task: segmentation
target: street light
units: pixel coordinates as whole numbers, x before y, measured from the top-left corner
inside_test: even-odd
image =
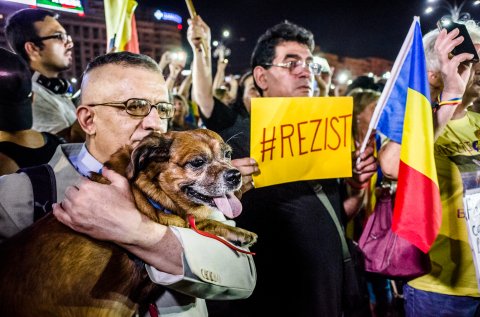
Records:
[[[424,12],[427,14],[433,13],[436,8],[443,8],[448,10],[450,16],[453,21],[457,21],[460,19],[470,19],[470,14],[466,12],[461,12],[461,11],[467,3],[471,3],[472,5],[476,6],[480,4],[480,0],[470,1],[463,1],[457,6],[457,1],[453,1],[453,6],[449,1],[445,0],[427,0],[428,5]]]
[[[230,36],[230,32],[229,30],[225,30],[222,32],[222,36],[225,38],[229,38]]]

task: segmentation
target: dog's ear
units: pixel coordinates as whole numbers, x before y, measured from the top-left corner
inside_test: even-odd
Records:
[[[145,169],[151,162],[167,162],[170,157],[170,149],[173,139],[168,134],[152,133],[143,139],[137,147],[132,151],[130,162],[126,169],[126,176],[129,180],[136,179],[140,171]]]

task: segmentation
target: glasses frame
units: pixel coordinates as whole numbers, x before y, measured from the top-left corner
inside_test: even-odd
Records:
[[[174,117],[175,111],[175,107],[173,103],[163,101],[153,104],[148,100],[139,98],[130,98],[123,102],[110,102],[94,104],[87,105],[92,107],[99,106],[107,106],[119,108],[123,108],[130,116],[143,118],[149,115],[152,109],[152,108],[156,108],[160,118],[163,119],[170,119]],[[147,102],[149,106],[149,111],[145,115],[141,115],[130,113],[128,109],[128,102],[132,100],[139,100]],[[165,111],[160,111],[159,107],[168,105],[171,109],[171,116],[168,116]]]
[[[41,42],[45,40],[54,39],[56,39],[62,41],[64,45],[73,41],[70,34],[65,33],[57,33],[52,35],[41,37],[39,37],[31,41],[34,42]]]
[[[311,61],[306,61],[299,60],[295,61],[292,61],[274,64],[275,63],[267,63],[263,65],[266,66],[274,66],[283,68],[288,69],[291,74],[294,74],[296,68],[301,66],[303,68],[308,67],[308,68],[313,75],[320,75],[322,70],[322,68],[321,64]]]

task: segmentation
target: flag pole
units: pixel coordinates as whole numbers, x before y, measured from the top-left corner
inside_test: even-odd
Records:
[[[194,8],[192,0],[185,0],[191,19],[192,19],[197,16],[197,14],[195,8]],[[207,46],[204,39],[202,37],[201,42],[202,51],[205,58],[206,56],[207,58],[207,52],[206,50]]]
[[[381,114],[385,106],[386,102],[389,98],[393,89],[393,85],[396,81],[399,75],[401,66],[404,62],[409,50],[413,40],[415,25],[419,21],[419,17],[415,16],[408,33],[403,43],[399,53],[395,61],[392,69],[390,78],[387,81],[384,89],[378,101],[371,119],[369,125],[366,135],[361,145],[360,151],[360,155],[364,153],[373,130],[377,127]],[[358,164],[360,160],[360,157],[356,160]]]

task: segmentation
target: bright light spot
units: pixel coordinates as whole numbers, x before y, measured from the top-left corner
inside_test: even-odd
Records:
[[[384,79],[389,79],[391,75],[392,74],[388,71],[386,72],[382,75],[383,80]]]
[[[427,2],[429,3],[433,3],[437,1],[435,0],[429,0]]]
[[[337,82],[340,84],[345,84],[349,79],[349,75],[345,72],[341,73],[340,73],[337,78]]]
[[[191,74],[191,70],[188,70],[184,69],[183,71],[182,69],[181,75],[183,76],[187,76]]]
[[[74,77],[72,78],[71,78],[70,82],[74,84],[76,84],[78,82],[76,78]]]
[[[353,84],[351,83],[354,82],[350,79],[347,81],[347,85]]]
[[[178,30],[182,30],[183,28],[182,24],[178,24],[177,27]]]
[[[162,11],[158,10],[157,9],[154,13],[154,16],[157,20],[161,20],[164,15]]]
[[[433,8],[431,7],[427,7],[425,11],[426,14],[431,14],[429,13],[433,12]]]
[[[181,51],[177,53],[177,60],[181,61],[186,60],[187,54],[183,51]]]
[[[335,85],[333,84],[332,83],[330,87],[332,88],[330,89],[335,89]]]
[[[445,19],[447,20],[442,20],[442,24],[443,26],[447,26],[451,24],[452,21]]]
[[[215,41],[212,42],[212,44],[215,48],[216,47],[219,45],[219,42],[215,40]]]
[[[477,1],[474,1],[473,5],[475,5],[475,6],[480,4],[480,0],[475,0]]]
[[[371,72],[369,72],[368,75],[368,77],[373,78],[374,76],[375,75]]]
[[[228,30],[224,30],[222,33],[222,36],[226,38],[228,38],[230,36],[230,32]]]

